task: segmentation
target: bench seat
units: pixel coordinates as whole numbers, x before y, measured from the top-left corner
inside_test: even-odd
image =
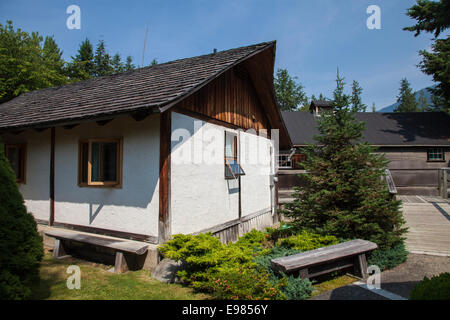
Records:
[[[63,242],[66,241],[72,241],[85,244],[107,248],[111,249],[115,251],[115,264],[114,271],[117,273],[121,273],[128,270],[128,266],[126,256],[129,255],[138,255],[140,256],[146,253],[148,248],[148,244],[132,241],[118,239],[107,237],[98,236],[82,233],[73,232],[58,230],[50,230],[45,231],[45,235],[55,238],[55,244],[53,253],[53,257],[58,258],[66,255],[66,251]]]
[[[304,252],[289,256],[272,259],[271,264],[274,270],[288,274],[298,272],[302,278],[309,278],[321,275],[327,273],[347,268],[353,266],[359,275],[364,279],[367,275],[367,264],[365,254],[377,248],[375,243],[365,240],[357,239],[317,249]]]

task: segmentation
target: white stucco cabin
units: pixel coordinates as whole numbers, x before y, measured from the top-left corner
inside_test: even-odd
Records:
[[[224,241],[235,240],[237,236],[254,228],[262,228],[276,222],[276,156],[278,148],[289,148],[291,144],[274,96],[273,77],[275,42],[264,43],[166,63],[67,85],[30,92],[0,105],[0,138],[8,158],[16,174],[18,184],[28,210],[39,224],[153,243],[161,243],[178,233],[195,233],[211,231]]]

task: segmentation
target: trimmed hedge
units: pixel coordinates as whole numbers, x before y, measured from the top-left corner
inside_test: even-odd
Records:
[[[43,256],[43,247],[42,238],[38,235],[36,224],[33,217],[27,212],[23,202],[23,198],[19,192],[15,180],[15,176],[4,154],[2,145],[0,145],[0,232],[1,236],[0,245],[0,299],[25,299],[30,296],[32,284],[38,280],[40,262]]]
[[[438,276],[435,276],[430,279],[426,277],[414,287],[411,293],[410,300],[450,300],[450,273],[443,273]]]

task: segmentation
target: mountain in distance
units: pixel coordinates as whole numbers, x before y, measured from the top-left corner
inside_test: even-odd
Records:
[[[425,97],[430,104],[431,104],[431,92],[427,89],[432,88],[433,88],[433,86],[431,87],[424,88],[420,90],[419,90],[414,93],[417,101],[418,101],[421,92],[424,92]],[[377,112],[392,113],[396,109],[399,104],[397,101],[396,103],[378,110],[377,111]]]

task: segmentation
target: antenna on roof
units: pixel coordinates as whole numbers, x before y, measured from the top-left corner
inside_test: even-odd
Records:
[[[146,46],[146,42],[148,33],[148,24],[146,24],[146,31],[145,33],[144,44],[142,58],[142,62],[141,67],[145,66],[144,65],[144,58]]]

